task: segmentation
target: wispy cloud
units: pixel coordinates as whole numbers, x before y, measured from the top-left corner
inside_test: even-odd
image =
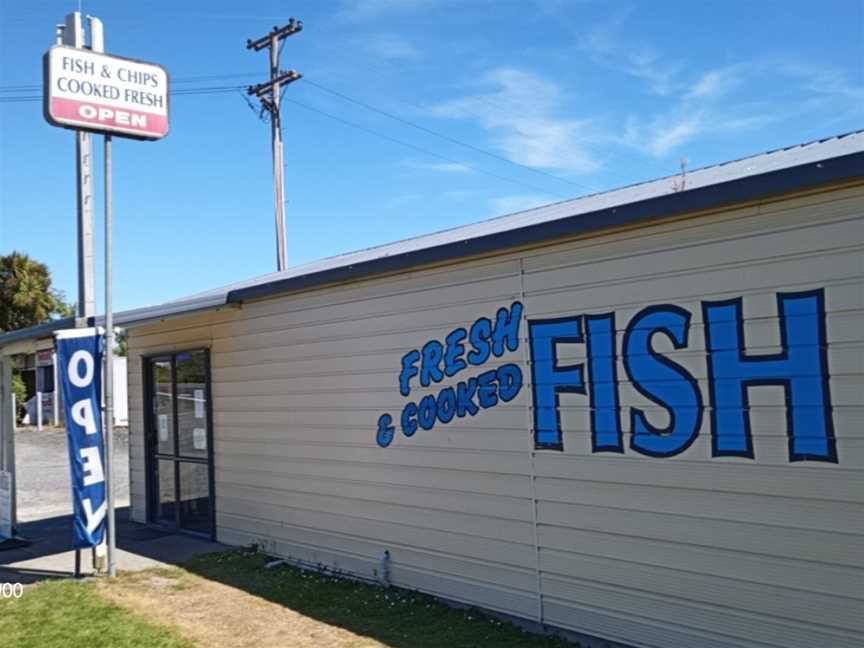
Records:
[[[827,66],[810,63],[787,61],[781,61],[774,66],[778,72],[788,78],[797,88],[809,94],[815,99],[825,101],[831,101],[836,111],[846,112],[850,111],[855,115],[864,116],[864,83],[855,84],[844,71]]]
[[[375,56],[389,60],[401,60],[414,59],[420,57],[420,52],[413,44],[406,40],[395,36],[383,35],[380,35],[370,38],[365,42],[364,46],[367,51]]]
[[[456,162],[428,162],[411,159],[403,161],[403,165],[413,169],[436,172],[447,173],[466,174],[475,172],[472,168],[464,164]]]
[[[567,3],[556,0],[538,0],[543,13],[572,31],[575,55],[629,78],[626,89],[634,95],[631,109],[624,101],[609,110],[590,112],[572,100],[578,93],[557,80],[525,68],[496,67],[473,79],[473,90],[433,106],[429,112],[436,117],[473,122],[485,130],[490,143],[512,162],[564,174],[588,173],[604,168],[609,155],[634,153],[658,159],[685,154],[695,141],[757,131],[778,123],[818,117],[820,124],[864,118],[864,87],[842,69],[813,63],[750,57],[711,67],[698,68],[677,51],[640,41],[640,30],[630,28],[636,8],[614,11],[591,28],[573,23]]]
[[[686,94],[686,98],[691,99],[700,99],[715,98],[727,93],[736,86],[740,84],[742,70],[740,66],[730,66],[730,67],[714,69],[704,73],[699,78],[690,88]]]
[[[345,0],[341,9],[337,14],[340,18],[350,20],[366,20],[375,18],[391,13],[415,10],[425,8],[436,4],[436,0]]]
[[[622,72],[647,82],[653,93],[664,96],[673,92],[679,87],[677,78],[682,68],[681,62],[665,60],[656,48],[638,43],[624,36],[623,29],[635,9],[629,7],[613,12],[606,21],[598,24],[586,31],[580,29],[577,39],[579,49],[585,53],[595,62]]]
[[[633,118],[629,119],[627,143],[660,158],[700,137],[723,135],[751,131],[784,121],[820,114],[824,122],[851,117],[864,119],[864,87],[854,84],[844,71],[836,68],[803,63],[762,60],[752,60],[747,62],[706,71],[681,93],[666,111],[643,122]],[[783,99],[764,97],[761,88],[779,85],[786,88]]]
[[[521,194],[517,195],[512,195],[496,197],[488,200],[488,205],[492,215],[503,215],[526,210],[547,204],[549,200],[548,196],[528,194]]]
[[[591,120],[566,119],[557,115],[562,105],[560,86],[524,70],[509,68],[499,68],[491,71],[481,80],[481,85],[491,89],[441,103],[431,109],[433,115],[444,118],[473,120],[491,132],[492,143],[512,161],[527,166],[576,172],[587,172],[596,169],[599,165],[584,144],[591,139]]]

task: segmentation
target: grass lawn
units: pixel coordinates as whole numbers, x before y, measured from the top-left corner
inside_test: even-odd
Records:
[[[185,639],[174,629],[153,624],[107,601],[97,593],[94,582],[47,581],[27,588],[20,599],[0,599],[0,636],[3,645],[19,648],[89,648],[95,646],[110,646],[114,648],[193,648],[195,644]]]
[[[574,648],[575,644],[560,639],[529,634],[510,624],[502,622],[473,610],[456,609],[445,605],[428,596],[395,589],[387,589],[283,566],[270,569],[263,567],[268,558],[263,554],[241,550],[203,556],[188,564],[187,569],[207,579],[230,585],[330,625],[349,630],[355,634],[373,639],[381,645],[397,648],[471,648],[490,646],[498,648]]]
[[[71,648],[97,646],[125,647],[278,648],[482,648],[574,648],[574,644],[555,638],[532,635],[476,611],[451,608],[430,597],[402,590],[381,588],[285,566],[265,569],[266,555],[245,549],[201,556],[182,568],[155,569],[121,574],[114,580],[45,582],[26,588],[22,599],[0,601],[0,637],[5,645],[39,648]]]

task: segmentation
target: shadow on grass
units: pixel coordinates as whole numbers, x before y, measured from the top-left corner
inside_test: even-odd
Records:
[[[393,648],[461,648],[493,646],[497,648],[573,648],[578,645],[560,638],[530,634],[511,624],[491,617],[476,610],[450,607],[432,597],[396,588],[387,589],[326,574],[306,571],[285,564],[268,570],[265,566],[270,557],[249,549],[228,551],[196,558],[183,566],[190,572],[260,597],[322,622],[374,639]]]

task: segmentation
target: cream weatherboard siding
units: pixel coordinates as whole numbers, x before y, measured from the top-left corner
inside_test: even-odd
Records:
[[[601,638],[654,648],[858,646],[864,617],[862,522],[864,439],[864,190],[860,185],[595,234],[540,247],[246,303],[227,309],[133,327],[129,337],[129,396],[132,517],[145,520],[141,354],[206,347],[211,351],[217,538],[231,544],[261,543],[273,553],[373,577],[385,548],[390,550],[392,583]],[[838,462],[790,461],[782,387],[750,388],[748,400],[755,458],[712,457],[707,364],[701,302],[742,297],[746,353],[776,353],[781,349],[776,293],[824,289],[828,366]],[[564,450],[534,450],[528,320],[615,313],[624,453],[591,452],[588,395],[563,392],[558,400]],[[669,413],[637,392],[628,381],[620,355],[624,327],[638,311],[655,304],[672,304],[692,313],[687,347],[675,350],[664,335],[654,336],[653,348],[684,367],[696,378],[704,407],[700,433],[688,450],[667,459],[641,455],[629,448],[630,408],[642,408],[655,426],[665,426]],[[407,352],[509,306],[516,300],[524,305],[519,348],[425,389],[414,380],[409,398],[399,395],[400,358]],[[525,381],[514,400],[405,438],[397,425],[404,403],[505,363],[518,363]],[[398,430],[389,448],[375,444],[378,416],[392,413]],[[558,344],[559,365],[585,363],[584,344]]]

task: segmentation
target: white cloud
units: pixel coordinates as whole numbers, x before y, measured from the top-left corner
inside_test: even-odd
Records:
[[[492,134],[492,141],[511,161],[528,166],[574,172],[589,172],[600,166],[584,145],[592,138],[591,120],[566,119],[556,116],[562,105],[561,89],[558,85],[525,71],[511,68],[498,68],[488,73],[480,83],[493,87],[491,91],[478,93],[442,103],[432,108],[431,113],[437,117],[475,121]]]
[[[829,111],[831,115],[864,117],[864,88],[851,82],[843,70],[810,64],[769,61],[750,61],[706,71],[664,112],[646,121],[630,117],[624,142],[656,157],[662,157],[703,136],[715,136],[752,131],[774,123]],[[779,101],[772,98],[743,100],[740,93],[730,98],[731,91],[741,85],[750,97],[759,97],[763,86],[768,87],[779,83],[788,89],[788,96],[796,96],[794,101]]]
[[[415,160],[406,160],[403,164],[411,168],[427,171],[463,174],[475,172],[472,168],[464,164],[456,162],[427,162]]]
[[[418,58],[421,52],[412,44],[406,40],[392,36],[381,35],[368,39],[365,44],[366,50],[372,54],[381,58],[392,60],[402,60]]]
[[[703,74],[696,83],[692,85],[686,96],[690,99],[705,99],[718,97],[727,93],[734,87],[739,84],[741,80],[738,75],[738,68],[734,67],[723,68],[711,70]]]
[[[530,194],[522,194],[518,195],[512,195],[493,198],[488,201],[489,208],[494,215],[503,215],[526,210],[548,204],[550,199],[546,196]]]
[[[420,9],[436,4],[436,0],[346,0],[338,14],[341,18],[349,20],[367,20],[398,11],[408,11]]]
[[[660,124],[651,129],[645,144],[650,153],[657,157],[661,157],[704,132],[704,125],[697,114],[696,116],[685,117],[672,123]]]
[[[850,81],[847,74],[843,71],[838,69],[809,63],[793,62],[781,62],[776,66],[779,72],[795,82],[799,88],[818,96],[834,98],[846,102],[853,102],[853,106],[859,114],[864,110],[864,85],[857,85]]]
[[[577,33],[578,45],[581,50],[589,55],[593,61],[647,82],[652,92],[659,95],[669,95],[679,87],[677,79],[682,67],[680,63],[665,61],[657,50],[652,47],[641,45],[622,35],[623,27],[633,12],[633,8],[629,7],[613,12],[607,20],[586,31],[580,28]]]

